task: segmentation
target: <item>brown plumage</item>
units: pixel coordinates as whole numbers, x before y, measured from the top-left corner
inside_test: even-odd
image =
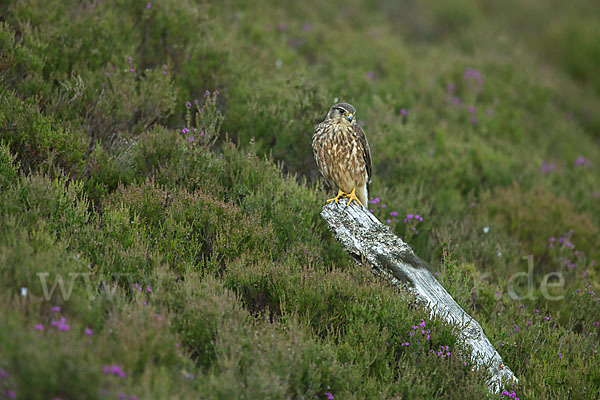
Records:
[[[362,129],[356,122],[355,109],[352,105],[345,103],[337,103],[330,109],[324,121],[316,125],[312,141],[312,145],[315,159],[321,173],[328,182],[338,188],[338,195],[334,198],[327,201],[337,201],[342,197],[349,197],[348,206],[352,200],[356,200],[362,205],[367,206],[368,200],[369,185],[372,174],[370,149],[365,135]]]

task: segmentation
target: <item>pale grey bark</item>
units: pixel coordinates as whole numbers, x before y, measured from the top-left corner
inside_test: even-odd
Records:
[[[354,202],[346,209],[346,200],[342,200],[339,204],[333,202],[324,206],[321,215],[337,239],[356,260],[371,268],[376,275],[387,277],[393,285],[400,289],[406,290],[414,295],[416,302],[430,310],[432,317],[436,316],[455,326],[455,330],[460,342],[472,350],[472,362],[479,368],[486,368],[491,374],[487,384],[492,392],[498,393],[507,385],[518,382],[510,368],[504,366],[501,358],[484,333],[482,327],[460,307],[431,273],[426,263],[416,256],[411,248],[369,212]]]

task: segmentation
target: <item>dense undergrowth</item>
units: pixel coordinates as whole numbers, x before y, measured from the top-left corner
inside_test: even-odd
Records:
[[[336,98],[353,103],[368,135],[375,165],[370,209],[427,260],[455,299],[481,323],[491,341],[521,381],[506,390],[522,399],[597,399],[600,395],[599,333],[600,189],[600,81],[596,70],[600,60],[599,7],[589,2],[508,1],[498,5],[467,0],[400,2],[385,1],[305,2],[102,1],[14,0],[0,4],[0,397],[29,399],[130,398],[307,398],[499,398],[487,392],[485,373],[474,371],[451,330],[350,259],[328,231],[318,212],[329,194],[320,184],[310,145],[313,124],[320,121]]]

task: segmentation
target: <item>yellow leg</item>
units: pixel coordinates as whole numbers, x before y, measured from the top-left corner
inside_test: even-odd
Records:
[[[356,197],[355,192],[356,187],[354,187],[352,191],[347,197],[349,197],[348,203],[346,205],[347,208],[350,205],[351,201],[355,200],[361,207],[362,205],[362,204],[358,198]]]
[[[338,192],[337,196],[331,199],[328,199],[326,203],[328,204],[329,203],[333,201],[335,201],[336,205],[338,203],[340,198],[346,197],[349,195],[338,188]]]

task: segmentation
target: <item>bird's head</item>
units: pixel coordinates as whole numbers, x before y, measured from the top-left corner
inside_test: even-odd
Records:
[[[356,122],[356,118],[355,114],[356,112],[355,108],[351,105],[346,103],[337,103],[331,107],[327,115],[327,119],[331,120],[335,122],[350,125],[354,125]]]

